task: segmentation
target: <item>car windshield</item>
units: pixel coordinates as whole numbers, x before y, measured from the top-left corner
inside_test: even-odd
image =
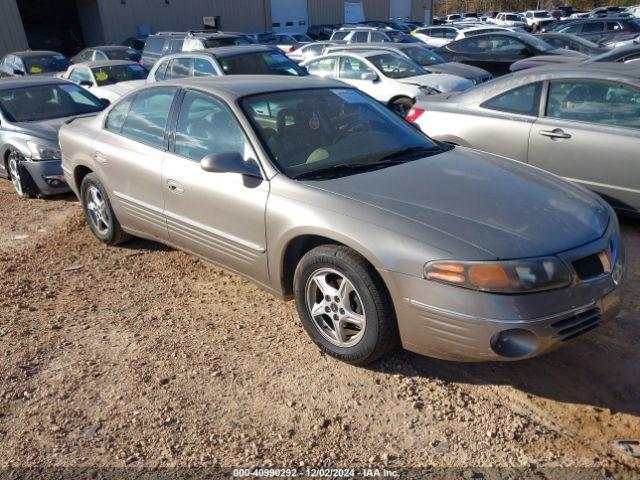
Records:
[[[417,159],[416,152],[438,151],[440,147],[387,108],[357,90],[344,88],[323,88],[270,93],[249,96],[241,100],[241,106],[278,169],[290,178],[319,177],[331,171],[339,175],[346,174],[348,169],[380,168],[391,155],[397,161]]]
[[[530,45],[539,50],[544,52],[547,51],[555,50],[556,48],[548,43],[532,35],[526,33],[522,33],[522,38]]]
[[[229,46],[252,45],[250,41],[243,37],[224,37],[220,38],[210,38],[204,39],[204,48],[213,48]]]
[[[65,71],[70,66],[70,62],[61,54],[55,54],[53,55],[49,55],[29,56],[23,58],[27,73],[34,75],[38,74]]]
[[[308,36],[304,34],[295,34],[291,36],[297,41],[300,42],[313,42],[313,39]]]
[[[39,85],[0,91],[0,108],[5,116],[12,122],[26,122],[43,120],[97,112],[101,111],[104,107],[100,100],[84,89],[72,84],[57,84],[53,85]]]
[[[429,73],[416,63],[394,54],[388,53],[386,54],[381,54],[368,57],[368,60],[373,64],[386,76],[390,78],[397,79],[406,78]]]
[[[256,74],[273,75],[283,75],[302,76],[307,75],[307,72],[283,54],[274,50],[274,51],[247,53],[237,55],[222,57],[218,59],[226,75],[251,75]]]
[[[107,57],[111,60],[127,60],[137,62],[141,59],[141,54],[137,51],[131,48],[126,49],[121,49],[105,50],[104,52]]]
[[[404,32],[398,31],[386,31],[387,36],[390,38],[393,43],[420,43],[420,40]]]
[[[135,64],[133,65],[116,65],[97,67],[92,69],[97,85],[102,86],[111,85],[120,82],[134,80],[143,80],[147,78],[147,71],[140,65]]]
[[[403,50],[407,55],[419,65],[424,66],[434,65],[438,64],[445,63],[444,59],[436,53],[425,48],[412,46]]]

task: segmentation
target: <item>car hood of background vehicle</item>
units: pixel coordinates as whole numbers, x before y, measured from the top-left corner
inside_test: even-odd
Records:
[[[558,49],[550,50],[548,53],[552,55],[557,55],[567,57],[572,57],[575,59],[584,59],[588,57],[588,55],[584,53],[578,51],[567,49],[562,48]]]
[[[497,156],[465,148],[457,147],[450,151],[386,168],[332,179],[304,181],[307,185],[355,200],[449,235],[481,250],[497,259],[510,259],[550,255],[574,248],[600,238],[606,230],[609,220],[609,209],[596,195],[541,170]],[[424,231],[424,240],[428,242],[429,233]]]
[[[99,87],[93,93],[99,97],[106,92],[111,98],[107,98],[112,101],[124,95],[129,92],[135,88],[142,86],[146,84],[146,80],[131,80],[117,83],[110,85]]]
[[[542,55],[538,56],[535,56],[514,62],[510,67],[510,71],[517,71],[522,69],[531,68],[538,66],[541,66],[555,64],[576,64],[580,62],[581,58],[571,56],[559,55]]]
[[[474,86],[473,81],[458,76],[445,73],[428,73],[430,74],[421,75],[400,79],[398,79],[399,82],[418,86],[426,86],[434,88],[441,92],[459,91],[468,89]]]
[[[470,65],[454,62],[431,65],[424,67],[426,70],[436,73],[443,73],[466,78],[480,78],[489,74],[486,70]]]
[[[60,118],[56,118],[47,120],[28,122],[17,122],[13,124],[16,130],[23,133],[51,141],[57,144],[58,140],[58,131],[65,121],[73,117],[64,117]]]

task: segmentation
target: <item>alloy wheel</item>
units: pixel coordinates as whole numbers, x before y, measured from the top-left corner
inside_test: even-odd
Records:
[[[106,202],[102,195],[101,191],[94,185],[90,185],[85,192],[85,203],[89,218],[96,231],[102,235],[106,235],[111,227],[111,219]]]
[[[306,304],[315,326],[323,337],[331,343],[340,347],[351,347],[357,344],[363,337],[366,327],[366,315],[361,297],[351,281],[343,274],[336,270],[328,268],[323,268],[315,271],[309,278],[306,287]]]
[[[9,169],[9,174],[15,190],[19,196],[23,196],[24,194],[22,187],[22,181],[20,175],[19,162],[19,158],[15,153],[11,153],[9,157],[8,163]]]

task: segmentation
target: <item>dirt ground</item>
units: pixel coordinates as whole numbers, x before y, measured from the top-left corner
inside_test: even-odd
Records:
[[[74,197],[51,200],[22,200],[13,195],[10,183],[0,179],[0,270],[3,276],[0,297],[0,478],[18,467],[103,467],[150,468],[215,467],[385,467],[404,473],[421,466],[420,476],[449,472],[442,467],[457,467],[463,478],[506,477],[557,478],[639,478],[640,462],[614,448],[612,440],[640,438],[640,222],[624,221],[623,229],[629,262],[623,310],[618,319],[544,357],[520,363],[464,364],[439,361],[398,350],[367,369],[342,364],[322,354],[310,342],[297,318],[294,306],[271,297],[241,278],[195,258],[149,241],[136,240],[117,248],[104,247],[92,237]]]

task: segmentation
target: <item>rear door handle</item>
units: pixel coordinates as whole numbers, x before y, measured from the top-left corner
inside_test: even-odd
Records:
[[[170,179],[168,179],[166,183],[167,183],[167,187],[171,192],[177,194],[181,194],[185,192],[184,188],[182,184],[174,180]]]
[[[94,155],[95,160],[100,163],[103,164],[107,163],[107,158],[100,152],[95,152]]]
[[[570,134],[566,133],[561,129],[555,129],[550,131],[548,130],[541,130],[538,132],[540,135],[549,137],[553,139],[567,139],[572,138]]]

